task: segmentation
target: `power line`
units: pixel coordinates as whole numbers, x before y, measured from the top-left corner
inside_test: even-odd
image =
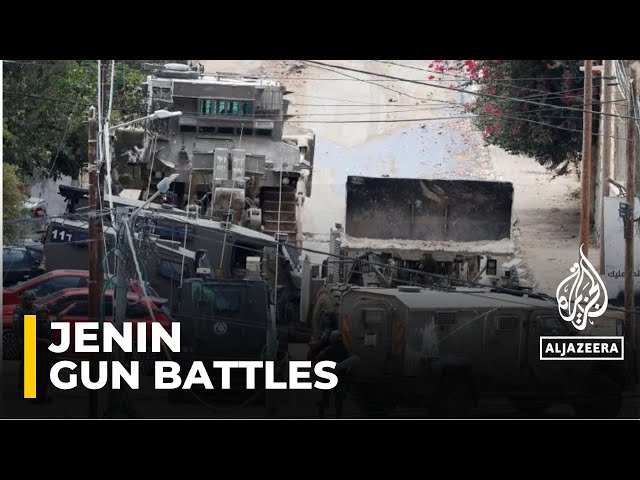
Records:
[[[487,79],[486,81],[496,85],[501,85],[510,88],[515,88],[528,91],[539,92],[541,95],[534,95],[527,97],[522,98],[535,98],[539,96],[551,95],[581,90],[583,88],[579,88],[557,92],[549,92],[539,89],[514,85],[498,81],[495,79]],[[451,79],[451,81],[455,81],[473,83],[480,83],[485,80],[485,79],[471,79],[459,74],[452,73],[449,71],[442,71],[426,69],[418,69],[431,73],[442,75],[447,75],[459,78],[461,80]],[[408,68],[417,68],[417,67],[395,64],[391,62],[386,62],[377,60],[378,62],[387,63]],[[540,81],[549,79],[546,77],[533,77],[526,80],[536,80]],[[562,78],[563,79],[580,79],[584,77],[557,77],[558,79]],[[582,95],[575,95],[573,96],[567,96],[567,98],[582,98]],[[429,82],[437,81],[437,79],[431,79],[430,77]],[[594,88],[599,88],[601,85],[594,85]],[[509,80],[513,80],[510,77]]]
[[[555,80],[576,79],[580,79],[584,76],[571,76],[567,77],[563,76],[557,77],[519,77],[509,78],[509,81],[519,81],[546,80]],[[440,72],[436,70],[426,68],[422,68],[414,66],[381,60],[374,60],[377,62],[384,63],[401,67],[411,69],[423,71],[430,73],[434,73],[452,75],[447,72]],[[483,79],[474,79],[477,81]]]
[[[533,101],[515,97],[507,97],[503,96],[477,92],[465,89],[451,87],[413,80],[372,72],[332,64],[328,64],[324,62],[308,61],[308,63],[332,67],[364,74],[392,78],[409,83],[413,83],[440,89],[465,93],[476,96],[500,100],[506,100],[515,102],[547,107],[560,110],[573,111],[577,111],[585,113],[589,113],[607,116],[618,117],[618,115],[590,110],[564,106],[558,106],[547,103]],[[619,116],[625,118],[636,120],[640,120],[640,118],[629,116]]]

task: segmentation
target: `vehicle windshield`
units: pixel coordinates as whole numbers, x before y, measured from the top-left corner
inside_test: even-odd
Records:
[[[185,291],[181,299],[180,314],[196,317],[219,318],[232,318],[237,321],[255,323],[261,323],[266,320],[268,308],[264,285],[255,285],[235,283],[199,282],[194,282],[189,289]]]

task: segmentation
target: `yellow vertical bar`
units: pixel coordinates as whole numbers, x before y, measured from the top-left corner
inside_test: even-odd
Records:
[[[25,315],[24,318],[24,398],[36,398],[36,315]]]

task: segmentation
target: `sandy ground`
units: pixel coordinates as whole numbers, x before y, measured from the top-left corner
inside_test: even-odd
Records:
[[[554,295],[559,282],[570,274],[569,269],[578,257],[581,201],[575,194],[580,184],[575,174],[554,178],[552,174],[530,158],[511,155],[498,148],[490,147],[488,151],[493,163],[498,179],[513,182],[515,191],[514,206],[517,218],[514,228],[514,235],[533,278],[536,289]],[[599,250],[592,245],[589,249],[589,260],[598,269]]]

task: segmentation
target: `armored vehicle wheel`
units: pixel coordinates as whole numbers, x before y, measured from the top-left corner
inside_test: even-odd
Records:
[[[516,409],[517,409],[519,413],[526,417],[533,418],[541,416],[548,408],[550,404],[546,401],[540,400],[533,400],[517,398],[512,398],[511,402]]]
[[[455,418],[462,418],[467,417],[474,404],[473,388],[469,380],[466,376],[462,375],[449,374],[442,379],[435,397],[430,409],[436,417]]]
[[[604,375],[599,374],[595,374],[587,381],[584,398],[574,403],[573,406],[576,413],[579,418],[616,418],[620,410],[622,401],[620,389],[619,385],[611,379]]]
[[[340,304],[343,293],[347,291],[351,287],[347,284],[338,284],[324,287],[317,294],[312,314],[311,323],[312,333],[311,331],[312,338],[318,338],[322,332],[323,311],[330,312],[334,310],[336,304]]]

